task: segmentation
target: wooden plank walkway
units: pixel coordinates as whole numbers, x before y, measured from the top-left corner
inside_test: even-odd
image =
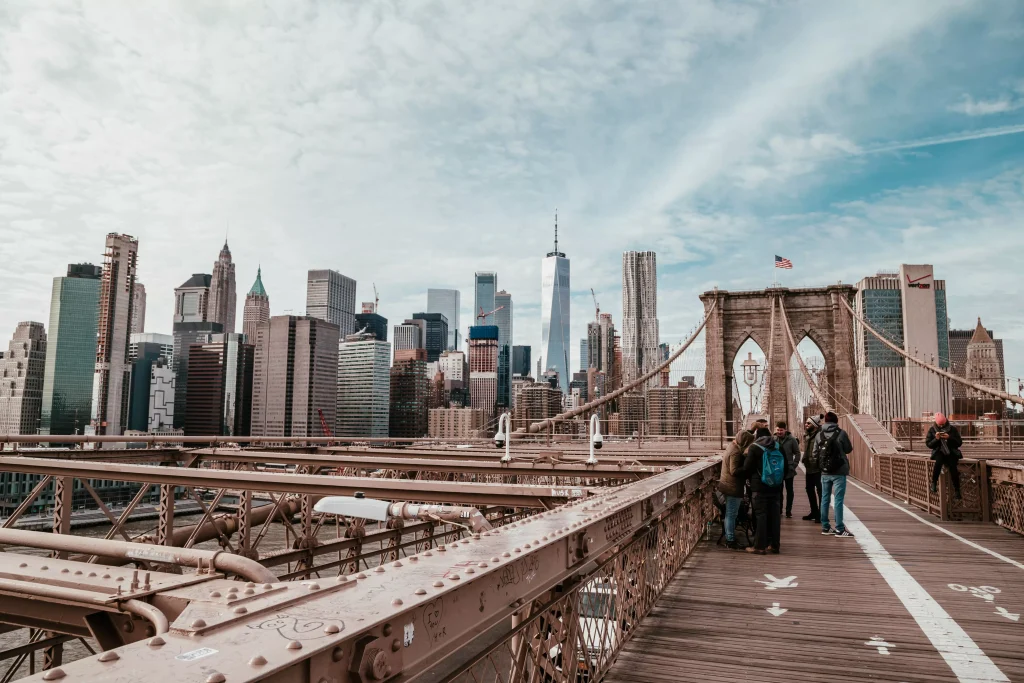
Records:
[[[686,681],[1024,681],[1024,539],[993,524],[945,523],[850,480],[847,488],[848,526],[858,539],[821,536],[820,525],[799,518],[808,512],[806,498],[798,496],[793,518],[782,520],[782,554],[758,556],[705,543],[676,577],[603,680],[609,683],[672,683]],[[802,476],[797,477],[797,493],[803,494]],[[997,558],[969,542],[1002,556]],[[943,527],[961,538],[945,534]]]

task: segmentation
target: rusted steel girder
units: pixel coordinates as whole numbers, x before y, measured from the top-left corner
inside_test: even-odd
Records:
[[[510,506],[533,508],[550,507],[569,499],[586,497],[590,493],[587,487],[564,488],[524,485],[377,479],[353,477],[331,477],[285,473],[234,471],[110,463],[95,463],[33,458],[0,458],[0,471],[92,479],[111,479],[155,484],[292,493],[314,496],[335,495],[353,495],[359,490],[381,499]]]
[[[70,681],[132,680],[140,672],[156,672],[170,680],[244,681],[273,680],[337,681],[408,680],[443,663],[453,653],[559,585],[585,577],[603,556],[629,542],[636,533],[674,514],[688,500],[696,516],[686,522],[700,530],[711,513],[710,491],[717,474],[718,459],[710,459],[612,490],[483,534],[349,577],[253,587],[251,594],[225,597],[218,580],[161,593],[160,600],[188,602],[158,646],[138,642],[117,649],[116,657],[92,657],[62,667]]]

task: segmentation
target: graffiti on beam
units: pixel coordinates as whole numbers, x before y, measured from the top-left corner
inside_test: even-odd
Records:
[[[325,621],[311,620],[286,614],[278,614],[259,623],[247,625],[251,629],[276,631],[283,638],[289,640],[311,640],[325,637],[323,630],[326,625]],[[337,624],[340,630],[344,630],[345,626],[341,620],[332,620],[331,624]]]
[[[443,598],[439,598],[425,605],[422,614],[422,618],[427,631],[430,637],[430,641],[431,647],[444,640],[447,636],[446,627],[442,622],[444,610],[444,602]]]
[[[513,585],[517,585],[523,582],[530,583],[535,579],[539,570],[540,562],[539,558],[535,556],[528,556],[518,561],[506,566],[497,574],[498,578],[498,582],[496,589],[499,591]]]

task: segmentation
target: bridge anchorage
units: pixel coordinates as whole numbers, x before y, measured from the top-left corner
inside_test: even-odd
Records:
[[[717,624],[791,619],[785,629],[764,626],[763,632],[802,637],[796,622],[813,624],[813,633],[850,630],[848,639],[830,644],[856,670],[916,679],[900,667],[878,668],[864,657],[919,655],[933,675],[945,661],[972,662],[985,672],[984,638],[959,640],[955,648],[916,627],[899,602],[868,559],[885,552],[900,531],[886,515],[913,520],[906,506],[851,486],[851,504],[866,529],[882,527],[871,552],[847,544],[836,564],[866,607],[848,620],[874,632],[824,621],[812,565],[828,552],[814,529],[783,527],[788,550],[770,567],[727,560],[704,538],[718,515],[713,500],[722,449],[754,412],[799,425],[810,411],[835,410],[854,443],[851,471],[860,483],[937,516],[915,521],[958,571],[985,563],[970,554],[957,565],[958,538],[992,550],[984,561],[1019,563],[1020,548],[990,535],[995,526],[951,527],[944,520],[993,521],[1024,535],[1024,468],[1014,462],[1012,430],[1001,441],[966,440],[962,501],[953,501],[945,478],[936,494],[928,491],[928,454],[860,409],[856,346],[870,335],[931,382],[962,383],[997,400],[1021,405],[1021,398],[964,381],[928,360],[915,358],[866,322],[855,308],[855,288],[837,285],[823,288],[704,293],[704,316],[664,360],[635,380],[558,415],[502,427],[505,443],[496,451],[491,438],[455,443],[427,440],[388,445],[298,438],[219,441],[213,437],[127,450],[24,451],[39,437],[0,437],[24,448],[0,458],[0,473],[22,477],[26,492],[0,525],[0,621],[3,625],[0,680],[95,681],[121,680],[366,682],[370,681],[558,682],[704,679],[697,658],[710,651],[685,633],[712,638]],[[996,586],[992,603],[950,588],[940,597],[983,604],[1004,629],[1024,606],[1013,602],[1016,577],[956,576],[956,586]],[[762,385],[745,411],[732,361],[748,338],[767,351]],[[110,524],[103,539],[74,534],[72,510],[88,501]],[[673,658],[689,657],[687,668],[663,664],[652,641],[661,630],[687,645],[667,648]],[[823,355],[817,362],[801,352],[802,339],[811,338]],[[52,524],[53,534],[18,529],[27,522]],[[150,511],[153,522],[129,521],[138,511]],[[791,674],[814,680],[813,672],[792,668]],[[912,571],[934,596],[939,589]],[[592,449],[593,434],[601,434],[602,449]],[[1018,669],[998,659],[995,671]]]

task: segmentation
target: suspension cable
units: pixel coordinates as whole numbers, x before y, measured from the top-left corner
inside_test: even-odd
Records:
[[[884,337],[865,321],[863,317],[856,312],[845,299],[840,298],[847,310],[858,322],[887,347],[896,352],[904,358],[936,374],[990,396],[1019,405],[1024,405],[1024,398],[1016,396],[988,387],[970,381],[946,371],[934,365],[912,356],[901,348]]]
[[[830,403],[822,393],[814,380],[811,376],[800,354],[797,349],[794,337],[791,330],[783,302],[780,297],[779,305],[784,328],[787,334],[791,349],[798,363],[799,367],[816,399],[826,412],[832,411],[833,409]]]
[[[718,301],[717,296],[714,302],[690,337],[665,361],[629,384],[614,391],[601,398],[555,416],[531,423],[528,427],[521,427],[516,430],[516,434],[538,433],[556,424],[593,410],[627,392],[643,384],[666,368],[686,351],[704,329],[707,323],[717,306]]]

